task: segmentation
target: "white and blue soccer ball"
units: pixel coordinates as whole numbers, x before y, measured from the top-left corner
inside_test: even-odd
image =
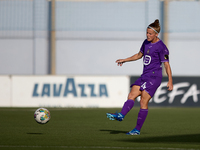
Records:
[[[45,124],[49,121],[51,117],[50,116],[50,111],[45,108],[39,108],[35,111],[34,116],[34,118],[37,123],[41,124]]]

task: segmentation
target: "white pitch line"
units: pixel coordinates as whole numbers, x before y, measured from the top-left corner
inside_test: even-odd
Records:
[[[12,145],[14,146],[8,145],[0,145],[0,148],[6,148],[4,147],[11,148],[21,148],[19,147],[24,148],[59,148],[74,149],[134,149],[132,150],[136,149],[134,150],[141,149],[146,149],[161,150],[200,150],[198,149],[193,149],[189,148],[191,149],[181,148],[172,148],[156,147],[118,147],[102,146],[36,146],[20,145]]]

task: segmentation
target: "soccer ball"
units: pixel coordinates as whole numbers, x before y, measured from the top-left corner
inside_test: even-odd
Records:
[[[50,114],[49,110],[48,110],[45,108],[39,108],[35,111],[34,115],[35,121],[40,124],[46,124],[50,119]]]

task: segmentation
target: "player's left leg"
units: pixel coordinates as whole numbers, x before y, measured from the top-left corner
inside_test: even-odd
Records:
[[[126,134],[131,135],[139,135],[140,133],[140,131],[143,125],[148,113],[148,105],[149,101],[151,98],[151,96],[144,90],[143,90],[141,95],[140,106],[140,110],[138,114],[138,117],[136,127],[131,131]]]

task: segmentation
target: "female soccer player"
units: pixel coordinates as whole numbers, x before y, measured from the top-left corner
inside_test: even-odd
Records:
[[[162,80],[162,63],[164,63],[164,65],[166,72],[168,76],[168,82],[167,87],[170,92],[173,88],[172,75],[170,66],[169,61],[169,52],[165,44],[158,37],[160,30],[159,20],[157,19],[147,27],[146,37],[148,38],[143,42],[143,43],[139,52],[139,53],[136,54],[128,58],[124,59],[119,59],[115,62],[119,65],[117,66],[122,66],[124,62],[135,61],[142,58],[143,56],[143,63],[144,65],[143,72],[140,78],[137,79],[134,84],[131,85],[131,90],[128,96],[128,99],[124,104],[120,113],[106,113],[107,117],[111,120],[115,120],[122,121],[127,113],[131,110],[134,105],[135,99],[139,96],[141,96],[140,105],[140,110],[138,114],[138,117],[136,127],[131,131],[126,134],[131,135],[139,135],[143,124],[147,116],[148,112],[148,104],[149,100],[153,97],[157,89],[160,85]]]

